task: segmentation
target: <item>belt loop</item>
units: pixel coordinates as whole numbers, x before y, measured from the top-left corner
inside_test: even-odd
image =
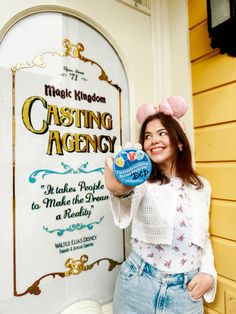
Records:
[[[143,271],[146,263],[143,259],[138,272],[141,277],[143,273]]]
[[[188,289],[187,288],[187,286],[189,279],[188,278],[188,274],[185,273],[184,276],[183,289],[184,290]]]

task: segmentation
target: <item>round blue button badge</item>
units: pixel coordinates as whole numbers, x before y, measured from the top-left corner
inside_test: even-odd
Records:
[[[122,150],[115,156],[113,165],[113,169],[115,177],[122,183],[129,186],[135,186],[141,184],[148,179],[149,175],[150,177],[152,167],[151,162],[147,154],[141,150],[136,148],[128,148]]]

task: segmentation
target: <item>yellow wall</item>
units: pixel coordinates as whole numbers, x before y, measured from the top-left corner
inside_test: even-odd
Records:
[[[207,305],[205,313],[213,314],[216,313],[236,313],[236,58],[220,54],[218,49],[213,50],[210,46],[210,40],[208,36],[207,25],[207,17],[206,0],[189,0],[188,4],[189,14],[190,53],[192,68],[192,81],[194,125],[195,154],[196,166],[198,172],[209,180],[212,186],[212,198],[210,230],[215,258],[215,262],[218,274],[218,288],[215,302]]]

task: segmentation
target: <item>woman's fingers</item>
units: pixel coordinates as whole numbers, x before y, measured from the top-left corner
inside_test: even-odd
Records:
[[[195,275],[189,283],[188,285],[188,289],[190,292],[191,297],[196,300],[200,298],[205,293],[210,289],[212,288],[213,280],[213,279],[212,275],[204,273],[199,273]]]
[[[142,149],[142,145],[139,143],[132,144],[131,142],[126,142],[124,146],[123,147],[119,145],[115,146],[114,151],[114,153],[115,155],[119,153],[122,149],[133,148],[133,147],[135,148]]]
[[[133,146],[134,145],[130,142],[126,142],[124,146],[124,148],[132,148]]]
[[[105,184],[107,188],[112,194],[117,195],[122,195],[133,189],[133,187],[127,186],[118,181],[114,174],[113,170],[114,156],[110,156],[105,159],[105,173],[104,171]],[[123,148],[125,149],[130,148],[135,148],[142,149],[142,147],[139,143],[133,144],[131,142],[127,142],[124,146]],[[119,145],[114,147],[114,155],[116,155],[122,150],[122,146]]]
[[[135,143],[134,147],[138,149],[142,150],[142,145],[139,143]]]
[[[113,159],[114,161],[113,157],[107,157],[105,160],[105,166],[109,167],[108,168],[112,169],[113,165]]]
[[[118,145],[119,146],[115,146],[114,151],[114,155],[118,154],[122,149],[122,146]]]

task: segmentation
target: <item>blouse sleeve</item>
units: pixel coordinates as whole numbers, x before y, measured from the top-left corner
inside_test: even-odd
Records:
[[[145,193],[145,184],[136,187],[130,192],[126,195],[120,197],[110,194],[110,201],[111,209],[113,216],[114,223],[120,228],[123,229],[129,226],[135,213],[136,212],[143,197]]]
[[[201,261],[200,272],[205,273],[212,275],[214,282],[212,288],[205,293],[204,296],[205,301],[209,303],[214,301],[215,296],[216,292],[217,277],[217,273],[214,264],[214,258],[210,237],[209,232],[208,232],[204,247],[202,252]],[[204,187],[206,190],[206,200],[208,208],[208,213],[210,209],[211,193],[211,187],[209,183],[206,179],[203,179]],[[209,220],[208,223],[209,225]]]
[[[211,289],[207,291],[204,295],[204,297],[205,301],[209,303],[214,301],[215,296],[216,292],[217,278],[217,273],[214,264],[214,258],[211,243],[209,236],[207,240],[206,239],[206,244],[203,250],[201,260],[200,272],[212,275],[214,283]]]

